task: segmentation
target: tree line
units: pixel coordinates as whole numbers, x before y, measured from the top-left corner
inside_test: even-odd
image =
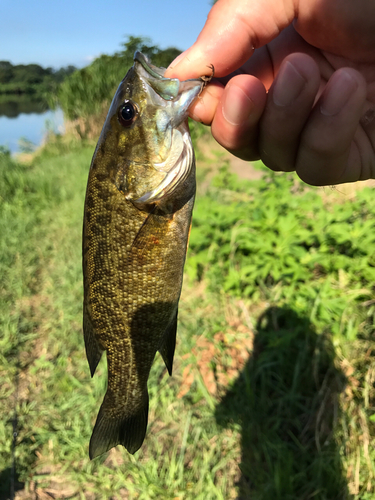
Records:
[[[82,119],[85,123],[86,131],[97,118],[101,119],[102,112],[110,102],[116,89],[133,63],[134,52],[138,50],[150,58],[153,64],[159,67],[166,67],[182,52],[173,46],[162,50],[148,38],[128,36],[126,41],[121,44],[121,50],[111,55],[102,55],[97,58],[89,65],[79,70],[71,65],[55,70],[49,67],[45,68],[37,64],[24,64],[14,65],[8,61],[0,61],[0,115],[15,116],[19,113],[18,105],[21,105],[24,113],[24,104],[31,106],[37,105],[42,109],[61,107],[67,120]]]
[[[50,67],[44,68],[37,64],[25,64],[14,65],[8,61],[0,61],[0,95],[12,95],[33,94],[39,97],[43,96],[47,93],[56,89],[59,84],[63,82],[65,78],[73,73],[77,69],[73,66],[63,67],[57,70]]]

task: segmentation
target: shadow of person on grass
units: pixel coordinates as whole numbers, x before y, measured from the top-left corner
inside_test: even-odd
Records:
[[[290,308],[270,307],[259,319],[254,341],[254,350],[242,373],[217,407],[215,414],[218,424],[227,427],[234,423],[240,424],[242,431],[241,445],[242,453],[240,467],[239,500],[343,500],[349,498],[346,482],[343,473],[339,450],[334,440],[333,431],[335,423],[339,417],[338,396],[345,386],[345,376],[334,366],[334,349],[327,335],[317,335],[309,321],[300,317]]]
[[[24,483],[19,482],[18,477],[12,467],[4,469],[0,471],[0,500],[13,500],[16,492],[23,489]]]

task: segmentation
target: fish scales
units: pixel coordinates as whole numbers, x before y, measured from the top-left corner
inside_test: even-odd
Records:
[[[148,415],[148,400],[147,381],[155,354],[159,350],[170,374],[172,369],[177,323],[177,312],[195,193],[195,161],[186,121],[188,107],[201,91],[202,80],[180,81],[163,78],[163,69],[155,68],[141,53],[136,53],[134,65],[121,83],[112,103],[90,167],[84,214],[83,247],[84,301],[83,322],[86,351],[92,377],[102,354],[106,350],[108,369],[108,386],[90,441],[90,457],[94,458],[120,443],[132,453],[138,450],[145,437]]]

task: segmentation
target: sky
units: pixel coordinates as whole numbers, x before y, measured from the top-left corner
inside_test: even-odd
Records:
[[[101,54],[112,54],[121,49],[121,43],[126,40],[127,35],[150,37],[153,43],[164,49],[171,46],[184,50],[193,44],[203,26],[212,4],[211,0],[72,0],[0,0],[0,60],[9,61],[13,64],[22,64],[37,63],[44,67],[52,67],[56,69],[62,66],[72,65],[82,67],[90,63],[93,59]]]

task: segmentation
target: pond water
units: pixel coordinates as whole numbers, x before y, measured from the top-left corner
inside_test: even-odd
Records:
[[[12,153],[16,153],[22,151],[22,139],[26,139],[23,143],[23,147],[38,147],[42,142],[48,130],[58,133],[63,132],[63,113],[59,108],[55,111],[42,109],[36,107],[30,108],[17,107],[16,112],[13,107],[14,112],[9,112],[8,108],[5,114],[1,113],[3,106],[0,106],[0,146],[6,146]]]

